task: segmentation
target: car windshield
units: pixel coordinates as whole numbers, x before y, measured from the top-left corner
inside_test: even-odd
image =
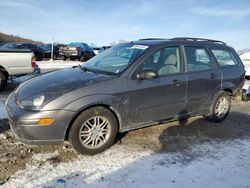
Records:
[[[128,44],[120,44],[113,47],[105,51],[89,60],[81,65],[82,67],[95,72],[104,73],[109,74],[116,75],[120,73],[124,70],[136,59],[148,48],[148,46],[142,45],[137,45],[130,43]]]
[[[21,45],[17,43],[8,43],[4,45],[3,44],[2,48],[11,49],[16,48]]]
[[[71,43],[67,46],[74,47],[78,47],[82,44],[80,43]]]
[[[41,46],[37,46],[40,48],[44,50],[50,50],[52,48],[48,45],[43,45]]]

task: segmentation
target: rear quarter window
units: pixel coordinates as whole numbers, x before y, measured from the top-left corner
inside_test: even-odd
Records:
[[[187,63],[188,72],[192,72],[201,71],[210,70],[214,68],[215,68],[215,66],[213,62],[212,62],[209,54],[205,48],[203,47],[196,47],[186,46],[185,48]]]
[[[215,49],[211,50],[217,61],[219,66],[221,67],[225,67],[237,65],[238,64],[234,56],[231,51],[227,50],[224,50]]]

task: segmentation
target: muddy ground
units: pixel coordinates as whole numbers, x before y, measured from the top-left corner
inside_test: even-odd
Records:
[[[159,125],[125,133],[119,135],[116,144],[137,148],[139,150],[152,150],[156,152],[179,152],[188,157],[184,158],[189,161],[201,156],[199,152],[198,154],[191,149],[200,144],[207,143],[215,145],[220,145],[227,141],[233,141],[237,139],[250,139],[250,102],[246,103],[246,102],[233,101],[231,113],[226,120],[221,123],[212,123],[207,121],[201,117],[191,118],[186,121],[180,122],[177,121],[165,124]],[[27,163],[32,162],[32,155],[40,153],[50,153],[58,150],[58,156],[46,160],[50,162],[54,165],[56,165],[62,162],[66,162],[74,160],[78,158],[77,154],[67,142],[63,145],[39,146],[30,146],[15,142],[12,137],[7,120],[0,120],[0,180],[1,184],[7,181],[17,171],[25,168]],[[42,162],[38,165],[43,165]],[[183,163],[188,162],[184,160]]]
[[[250,102],[234,101],[232,103],[232,107],[231,112],[227,118],[222,123],[212,123],[207,121],[202,117],[191,118],[186,121],[178,122],[178,121],[137,130],[127,133],[119,134],[116,143],[122,146],[130,147],[139,151],[142,150],[150,150],[155,152],[182,153],[184,157],[182,163],[190,161],[207,154],[199,152],[198,153],[192,150],[195,146],[208,143],[218,147],[222,144],[228,141],[233,141],[239,139],[245,140],[250,140]],[[58,156],[47,159],[51,164],[56,165],[62,162],[66,162],[76,160],[79,156],[68,143],[61,145],[37,146],[33,146],[16,143],[12,136],[9,125],[7,120],[0,120],[0,185],[5,183],[13,175],[19,170],[25,169],[27,164],[33,162],[32,156],[36,154],[58,152]],[[14,82],[8,86],[5,91],[0,93],[0,100],[4,101],[9,93],[14,89],[19,82]],[[47,161],[38,161],[41,166]]]

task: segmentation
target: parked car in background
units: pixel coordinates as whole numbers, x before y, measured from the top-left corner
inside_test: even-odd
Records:
[[[94,50],[95,55],[97,55],[105,50],[103,47],[95,47],[93,48]]]
[[[247,79],[250,79],[250,52],[246,52],[242,54],[241,53],[240,57],[244,65],[246,71],[245,75]]]
[[[6,43],[0,43],[0,49],[4,44]]]
[[[17,139],[25,143],[42,144],[62,143],[64,140],[68,140],[78,152],[85,154],[97,154],[112,146],[118,132],[123,132],[169,121],[178,120],[194,116],[201,115],[211,121],[218,122],[223,121],[229,113],[231,105],[231,98],[239,93],[244,83],[244,67],[239,57],[233,48],[220,41],[192,38],[175,38],[171,40],[141,40],[117,45],[94,57],[81,65],[70,68],[44,74],[25,82],[8,97],[6,107],[10,121],[11,130]]]
[[[56,45],[58,48],[59,54],[59,58],[62,58],[63,56],[62,52],[62,48],[66,47],[68,45],[62,44],[56,44]]]
[[[52,44],[43,44],[45,45],[40,45],[40,48],[42,48],[44,52],[44,58],[51,58],[51,56]],[[59,58],[60,56],[59,50],[60,48],[61,47],[66,45],[57,44],[54,44],[53,47],[53,59],[55,60]]]
[[[88,45],[85,43],[77,42],[73,42],[68,45],[62,48],[61,50],[61,54],[63,58],[63,60],[67,60],[65,59],[69,58],[73,60],[73,59],[77,59],[83,62],[83,61],[87,60],[91,58],[95,55],[94,52],[93,48],[92,48]]]
[[[101,47],[105,49],[103,50],[106,50],[112,47],[113,46],[105,46]]]
[[[243,88],[242,97],[242,101],[249,101],[250,99],[250,80],[245,80],[245,82]]]
[[[44,56],[44,52],[41,48],[34,44],[26,43],[18,43],[14,42],[16,43],[8,43],[2,46],[2,48],[7,49],[27,49],[31,50],[34,54],[37,61],[41,61],[42,60]]]
[[[35,58],[33,52],[29,50],[9,49],[0,49],[0,91],[6,86],[9,76],[16,76],[28,74],[34,72],[37,65],[36,64]]]
[[[250,79],[250,60],[242,60],[243,63],[245,68],[246,74],[245,72],[245,77],[248,79]]]

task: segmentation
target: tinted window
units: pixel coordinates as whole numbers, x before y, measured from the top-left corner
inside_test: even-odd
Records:
[[[216,59],[219,65],[219,66],[223,67],[225,66],[229,66],[236,65],[237,63],[237,62],[234,57],[232,53],[230,51],[222,50],[212,50],[212,52]]]
[[[21,45],[20,44],[14,43],[8,43],[4,45],[3,44],[2,48],[10,49],[17,48],[17,46]]]
[[[83,45],[80,43],[72,42],[74,43],[71,43],[67,46],[74,47],[79,47]]]
[[[21,44],[17,46],[17,48],[22,49],[29,49],[28,45],[26,44]]]
[[[178,47],[168,47],[159,50],[155,52],[146,59],[143,64],[143,70],[153,70],[157,72],[158,72],[159,76],[171,75],[172,74],[180,73],[181,71],[180,51]]]
[[[201,47],[185,47],[187,62],[188,71],[191,72],[206,70],[208,70],[214,68],[214,65],[213,65],[210,57],[206,49]]]
[[[27,47],[30,49],[34,49],[36,47],[30,44],[27,44]]]
[[[37,48],[37,46],[35,45],[29,44],[27,45],[31,48]]]

